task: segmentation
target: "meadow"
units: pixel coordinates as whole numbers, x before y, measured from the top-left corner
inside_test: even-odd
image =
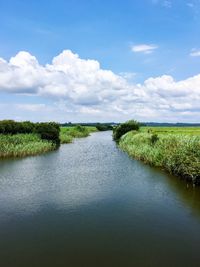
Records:
[[[177,134],[192,135],[200,135],[200,127],[159,127],[153,126],[155,127],[151,127],[143,126],[145,127],[141,127],[140,130],[142,132],[150,132],[156,134],[172,134],[179,135]]]
[[[131,131],[122,136],[119,142],[120,148],[128,153],[132,157],[141,160],[146,163],[152,166],[158,167],[166,170],[170,173],[178,176],[192,182],[194,184],[200,184],[200,127],[141,127],[139,131]]]

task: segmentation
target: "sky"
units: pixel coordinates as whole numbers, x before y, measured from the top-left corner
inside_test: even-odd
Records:
[[[0,0],[0,119],[6,119],[40,121],[75,122],[120,122],[132,119],[140,121],[169,122],[200,122],[200,0],[121,0],[117,1],[111,0],[28,0]]]

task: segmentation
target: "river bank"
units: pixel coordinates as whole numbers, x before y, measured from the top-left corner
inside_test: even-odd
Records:
[[[6,129],[4,134],[0,133],[0,159],[20,157],[33,156],[48,152],[54,150],[58,148],[60,144],[71,143],[74,138],[78,138],[85,137],[89,136],[91,132],[97,131],[96,127],[86,127],[82,126],[66,127],[61,127],[58,129],[53,128],[49,129],[49,124],[42,124],[42,131],[38,131],[38,133],[34,133],[36,129],[30,129],[30,125],[35,128],[35,125],[31,123],[28,123],[29,128],[24,127],[24,123],[19,123],[7,121],[6,123],[0,123],[2,124],[6,124],[6,127],[3,127]],[[59,135],[58,136],[56,142],[51,138],[54,137],[55,133]],[[18,133],[21,131],[27,133]],[[16,131],[16,124],[18,128]],[[21,127],[19,130],[19,126]]]
[[[0,138],[0,159],[12,157],[21,157],[32,156],[47,152],[56,149],[56,144],[47,140],[43,140],[36,134],[24,134],[6,135],[2,135],[1,133]]]
[[[83,126],[77,125],[79,126],[67,127],[60,127],[60,136],[61,144],[64,144],[73,142],[74,138],[81,138],[86,137],[90,135],[90,133],[98,131],[96,127],[88,126]]]
[[[195,184],[200,184],[200,135],[195,135],[180,133],[176,134],[168,133],[169,134],[164,133],[154,134],[150,131],[149,133],[142,131],[140,132],[129,132],[122,136],[119,142],[119,146],[122,150],[126,152],[132,157],[141,160],[146,163],[152,166],[158,167],[164,169],[170,173],[185,179]]]

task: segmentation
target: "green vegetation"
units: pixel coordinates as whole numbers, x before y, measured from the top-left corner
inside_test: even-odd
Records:
[[[150,129],[149,127],[142,127],[138,133],[134,132],[129,132],[123,136],[120,140],[119,144],[120,148],[127,152],[131,156],[137,159],[139,159],[153,166],[159,167],[164,169],[173,174],[181,177],[196,184],[200,184],[200,128],[190,127],[185,128],[183,127],[154,127]]]
[[[60,126],[63,127],[74,127],[78,125],[84,126],[87,127],[96,127],[96,128],[100,126],[105,127],[108,129],[106,130],[111,130],[113,127],[113,125],[118,125],[118,123],[112,122],[101,123],[99,122],[83,123],[73,123],[70,122],[66,123],[61,123]]]
[[[78,125],[77,126],[69,127],[61,127],[60,135],[60,139],[62,144],[66,143],[70,143],[72,142],[74,138],[80,138],[89,136],[90,133],[93,132],[97,131],[96,127],[88,126],[89,127]]]
[[[60,143],[68,143],[72,142],[73,138],[77,138],[84,137],[88,136],[91,132],[97,131],[96,127],[88,127],[79,125],[71,127],[61,127],[56,123],[52,122],[48,123],[33,123],[28,121],[26,122],[17,122],[10,120],[0,121],[0,158],[13,157],[22,157],[30,155],[34,155],[46,152],[52,150],[56,149]]]
[[[11,120],[2,120],[4,121],[0,121],[0,134],[10,134],[27,133],[33,133],[35,129],[36,124],[33,123],[29,121],[22,122],[18,122]]]
[[[120,140],[121,136],[122,136],[128,132],[134,130],[134,131],[138,131],[139,130],[139,126],[140,126],[138,122],[133,120],[129,120],[131,121],[128,121],[119,125],[113,129],[113,139],[118,142]]]
[[[18,134],[12,135],[8,134],[6,135],[0,134],[0,158],[15,157],[24,157],[30,155],[34,155],[46,152],[52,150],[56,149],[56,144],[52,142],[46,140],[42,140],[37,134]]]
[[[142,127],[139,129],[143,132],[146,132],[156,134],[166,134],[166,135],[170,134],[174,134],[179,135],[179,134],[194,135],[200,135],[200,127]]]
[[[28,121],[26,122],[17,122],[10,120],[0,121],[0,158],[13,157],[22,157],[30,155],[34,155],[49,151],[55,149],[60,144],[60,140],[59,136],[60,128],[58,124],[52,122],[50,123],[33,123]]]
[[[29,133],[38,134],[41,138],[42,139],[51,141],[57,144],[61,143],[60,142],[59,136],[60,128],[58,124],[53,122],[47,123],[33,123],[28,121],[22,122],[18,122],[11,120],[2,120],[4,121],[0,121],[0,134],[8,135],[8,134],[12,135],[21,133],[25,134]]]
[[[97,130],[100,131],[104,131],[113,130],[113,127],[111,125],[107,124],[97,123],[96,126]]]
[[[52,122],[50,123],[40,123],[36,124],[35,131],[36,133],[40,135],[41,139],[47,140],[52,142],[58,145],[60,144],[60,128],[58,124]]]

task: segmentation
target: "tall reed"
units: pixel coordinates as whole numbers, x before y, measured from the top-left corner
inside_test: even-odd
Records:
[[[184,178],[191,181],[195,184],[200,184],[200,136],[196,136],[180,134],[160,134],[155,137],[155,135],[150,133],[139,133],[129,132],[121,138],[119,146],[131,156],[137,159],[139,159],[153,166],[160,167],[165,169],[169,172],[176,175]]]
[[[52,150],[56,148],[56,144],[46,140],[41,140],[41,138],[36,134],[22,134],[8,135],[4,135],[0,134],[0,158],[15,157],[24,157],[30,155],[35,155],[46,152]]]

